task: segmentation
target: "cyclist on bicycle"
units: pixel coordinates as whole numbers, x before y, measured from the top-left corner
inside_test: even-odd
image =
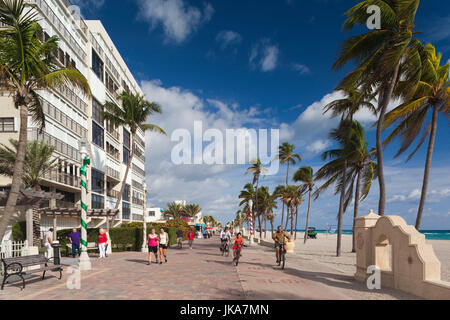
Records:
[[[240,247],[241,251],[244,244],[244,239],[241,234],[240,232],[239,232],[234,240],[233,253],[233,258],[236,258],[236,250]]]
[[[223,251],[226,242],[227,243],[230,239],[231,241],[231,233],[229,232],[227,227],[225,227],[225,229],[221,231],[220,235],[220,239],[221,243],[220,250]]]
[[[290,241],[291,239],[288,233],[283,231],[282,226],[278,226],[277,230],[278,231],[274,233],[272,237],[275,243],[276,253],[276,262],[279,263],[280,263],[280,249],[281,247],[284,251],[284,248],[286,244],[286,238]]]

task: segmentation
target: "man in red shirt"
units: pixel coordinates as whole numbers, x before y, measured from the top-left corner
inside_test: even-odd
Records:
[[[98,243],[99,251],[100,255],[99,258],[105,258],[106,256],[106,252],[107,236],[104,229],[100,229],[99,232],[98,239]]]
[[[188,239],[189,248],[192,249],[192,245],[195,237],[195,234],[192,228],[191,228],[187,235]]]

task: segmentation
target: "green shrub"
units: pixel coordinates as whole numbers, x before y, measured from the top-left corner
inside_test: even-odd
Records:
[[[22,241],[26,240],[26,221],[22,221],[15,223],[12,227],[12,235],[13,241]]]
[[[123,224],[122,223],[121,228],[143,228],[143,223],[141,222],[132,222],[127,224]]]

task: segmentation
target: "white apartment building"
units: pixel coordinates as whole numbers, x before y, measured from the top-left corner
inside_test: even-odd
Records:
[[[124,90],[143,93],[100,21],[86,21],[70,15],[69,7],[72,5],[69,0],[26,0],[35,4],[40,16],[39,24],[43,27],[43,39],[56,35],[60,38],[57,56],[62,65],[76,67],[88,79],[93,97],[86,97],[76,90],[65,86],[53,91],[39,92],[46,117],[46,125],[43,133],[39,133],[38,129],[29,116],[28,125],[28,140],[43,140],[55,147],[55,157],[59,157],[59,169],[47,175],[42,183],[42,190],[62,193],[66,197],[55,204],[64,207],[80,205],[80,177],[81,157],[79,151],[79,140],[85,138],[90,142],[91,162],[88,172],[88,198],[89,208],[114,208],[124,175],[132,143],[136,144],[136,152],[126,183],[126,188],[120,206],[120,213],[115,219],[112,226],[116,226],[133,221],[143,221],[144,205],[145,159],[145,137],[142,131],[138,129],[136,141],[130,141],[130,131],[125,127],[115,128],[101,118],[102,104],[109,100],[120,106],[117,95]],[[9,144],[10,137],[18,140],[19,114],[7,92],[0,91],[0,143]],[[58,218],[58,229],[75,227],[79,227],[79,218]],[[88,227],[99,227],[105,224],[104,218],[94,218],[88,222]],[[41,217],[41,230],[45,231],[52,226],[51,218]],[[0,175],[0,187],[7,188],[12,181],[8,178]],[[55,205],[47,203],[40,206]]]

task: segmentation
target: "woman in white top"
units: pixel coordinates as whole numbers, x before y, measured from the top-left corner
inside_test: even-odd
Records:
[[[167,264],[167,249],[169,242],[169,236],[167,232],[165,232],[164,228],[162,228],[160,229],[160,233],[158,236],[159,240],[160,260],[160,264],[162,264],[162,257],[164,256],[165,261]]]

